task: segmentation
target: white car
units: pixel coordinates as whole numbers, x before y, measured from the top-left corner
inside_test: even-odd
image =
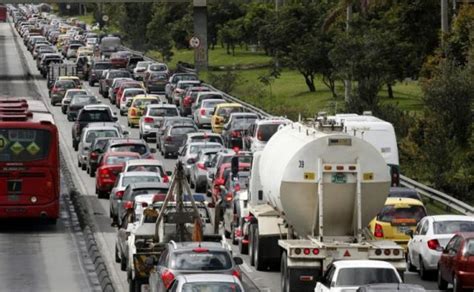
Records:
[[[280,126],[289,124],[291,121],[285,118],[280,118],[277,117],[259,120],[254,123],[248,128],[248,133],[245,138],[244,141],[245,150],[252,151],[250,152],[262,151],[269,140],[278,130]]]
[[[323,277],[321,282],[317,282],[314,292],[327,292],[331,291],[335,292],[350,291],[356,291],[361,286],[369,284],[386,283],[402,283],[402,280],[399,274],[393,265],[388,262],[375,260],[344,260],[340,261],[337,261],[330,264]]]
[[[120,105],[119,107],[120,111],[120,115],[124,116],[126,115],[128,111],[128,107],[127,105],[129,101],[133,99],[134,96],[139,95],[145,95],[147,94],[145,90],[140,88],[127,88],[123,90],[122,95],[121,97],[120,95]]]
[[[193,291],[226,291],[241,292],[245,291],[240,281],[237,277],[231,275],[217,274],[187,274],[177,276],[172,285],[170,291],[182,292]]]
[[[457,215],[437,215],[433,216],[426,216],[419,222],[416,229],[408,243],[407,262],[407,266],[410,271],[419,270],[421,279],[427,279],[430,271],[435,271],[438,267],[438,262],[443,250],[446,245],[456,232],[474,232],[474,218],[469,216]]]
[[[218,151],[225,148],[221,143],[211,142],[192,142],[183,146],[183,147],[180,151],[178,156],[178,160],[182,162],[184,167],[184,172],[189,182],[190,176],[191,168],[196,161],[197,156],[200,150],[214,150]]]
[[[139,121],[139,137],[144,139],[146,142],[150,138],[156,139],[158,130],[161,126],[164,119],[168,117],[178,117],[180,116],[179,112],[175,104],[159,103],[161,104],[151,104],[146,107],[144,113]]]
[[[147,69],[148,65],[154,63],[151,61],[139,61],[136,66],[133,70],[133,78],[137,80],[143,80],[145,76],[145,72]]]
[[[161,181],[164,183],[169,183],[171,172],[165,171],[163,164],[160,160],[152,159],[137,159],[135,160],[130,160],[126,162],[123,168],[123,173],[130,172],[144,171],[147,172],[155,172],[159,173],[163,180]]]

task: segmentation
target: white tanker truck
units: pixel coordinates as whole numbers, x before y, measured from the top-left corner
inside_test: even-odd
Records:
[[[247,242],[251,264],[261,271],[280,263],[282,291],[313,291],[317,281],[321,279],[326,267],[334,260],[353,259],[373,259],[390,261],[402,274],[406,267],[403,248],[391,241],[374,241],[366,228],[369,222],[383,206],[389,191],[391,179],[387,163],[376,148],[364,140],[341,132],[343,125],[325,125],[317,122],[310,126],[297,123],[293,123],[282,128],[272,137],[263,151],[255,153],[248,190],[248,215],[244,218],[241,231],[243,234],[241,240]]]

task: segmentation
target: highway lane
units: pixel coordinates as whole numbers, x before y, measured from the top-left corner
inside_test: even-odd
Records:
[[[79,233],[74,229],[69,211],[64,199],[61,199],[61,216],[56,225],[50,225],[40,224],[32,220],[26,221],[0,221],[0,275],[1,291],[100,291],[96,277],[90,277],[86,268],[84,256],[77,244]],[[38,91],[26,66],[24,55],[20,52],[14,40],[15,36],[7,23],[0,23],[0,96],[23,96],[38,97]],[[67,187],[62,180],[61,193],[67,192]]]
[[[51,107],[60,130],[61,138],[61,146],[62,150],[65,155],[69,168],[74,177],[75,183],[81,193],[85,194],[95,222],[98,228],[96,235],[100,248],[112,278],[119,291],[126,291],[128,288],[125,272],[121,271],[119,265],[115,263],[114,258],[115,233],[116,229],[110,226],[110,220],[108,216],[109,210],[109,204],[108,200],[99,200],[95,194],[95,179],[89,177],[86,173],[77,167],[77,152],[73,151],[71,140],[71,124],[60,111],[60,107]],[[246,282],[254,282],[260,291],[280,291],[280,274],[276,271],[259,272],[249,265],[248,257],[243,255],[245,263],[242,268],[249,277]],[[436,282],[432,281],[421,281],[417,274],[411,273],[406,273],[405,278],[408,283],[414,283],[423,285],[427,290],[436,290]],[[49,105],[49,100],[45,80],[35,77],[35,83],[40,94]],[[22,45],[22,53],[26,56],[28,68],[33,75],[37,76],[38,72],[31,56]],[[163,161],[166,169],[172,171],[176,161],[175,159],[165,159],[158,154],[157,157]],[[84,83],[84,87],[92,94],[99,96],[97,87],[90,87]],[[138,129],[128,129],[130,133],[130,138],[138,138]],[[126,117],[119,117],[119,120],[122,125],[127,125]],[[109,104],[108,100],[101,98],[103,103]],[[156,144],[150,143],[151,147],[155,148]],[[234,248],[235,253],[238,254],[237,248]],[[115,109],[114,104],[111,108]]]

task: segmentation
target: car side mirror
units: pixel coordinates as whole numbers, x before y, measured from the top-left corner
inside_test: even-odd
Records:
[[[83,148],[83,150],[88,151],[90,148],[86,146],[86,147]]]
[[[126,136],[130,135],[129,134],[129,132],[127,131],[123,131],[123,135]]]
[[[114,122],[118,121],[118,118],[114,116],[113,118],[112,116],[112,119]]]
[[[155,153],[158,151],[154,148],[151,148],[150,151],[151,153]]]
[[[239,257],[234,257],[233,259],[236,265],[242,265],[243,263],[243,259]]]
[[[413,238],[413,234],[414,236],[413,230],[409,229],[411,230],[408,230],[404,233],[409,236],[411,237],[409,238]]]

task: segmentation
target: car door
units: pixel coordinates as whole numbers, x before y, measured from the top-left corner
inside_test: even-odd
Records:
[[[419,259],[423,249],[423,244],[426,240],[426,235],[428,230],[429,224],[429,220],[422,220],[417,227],[413,236],[412,243],[412,249],[411,258],[412,262],[415,266],[419,268],[420,266]]]
[[[448,249],[447,250],[447,254],[444,254],[445,260],[445,265],[446,271],[445,269],[446,274],[449,278],[449,282],[453,283],[453,275],[455,274],[457,261],[456,260],[458,253],[459,253],[462,242],[462,238],[459,236],[455,236],[451,241],[453,242],[452,246]]]
[[[153,276],[153,283],[149,283],[152,284],[157,290],[155,291],[164,292],[166,291],[166,289],[162,279],[162,275],[169,267],[169,251],[167,248],[162,254],[158,262],[157,266],[156,271],[152,272]],[[150,278],[151,280],[151,275]]]

